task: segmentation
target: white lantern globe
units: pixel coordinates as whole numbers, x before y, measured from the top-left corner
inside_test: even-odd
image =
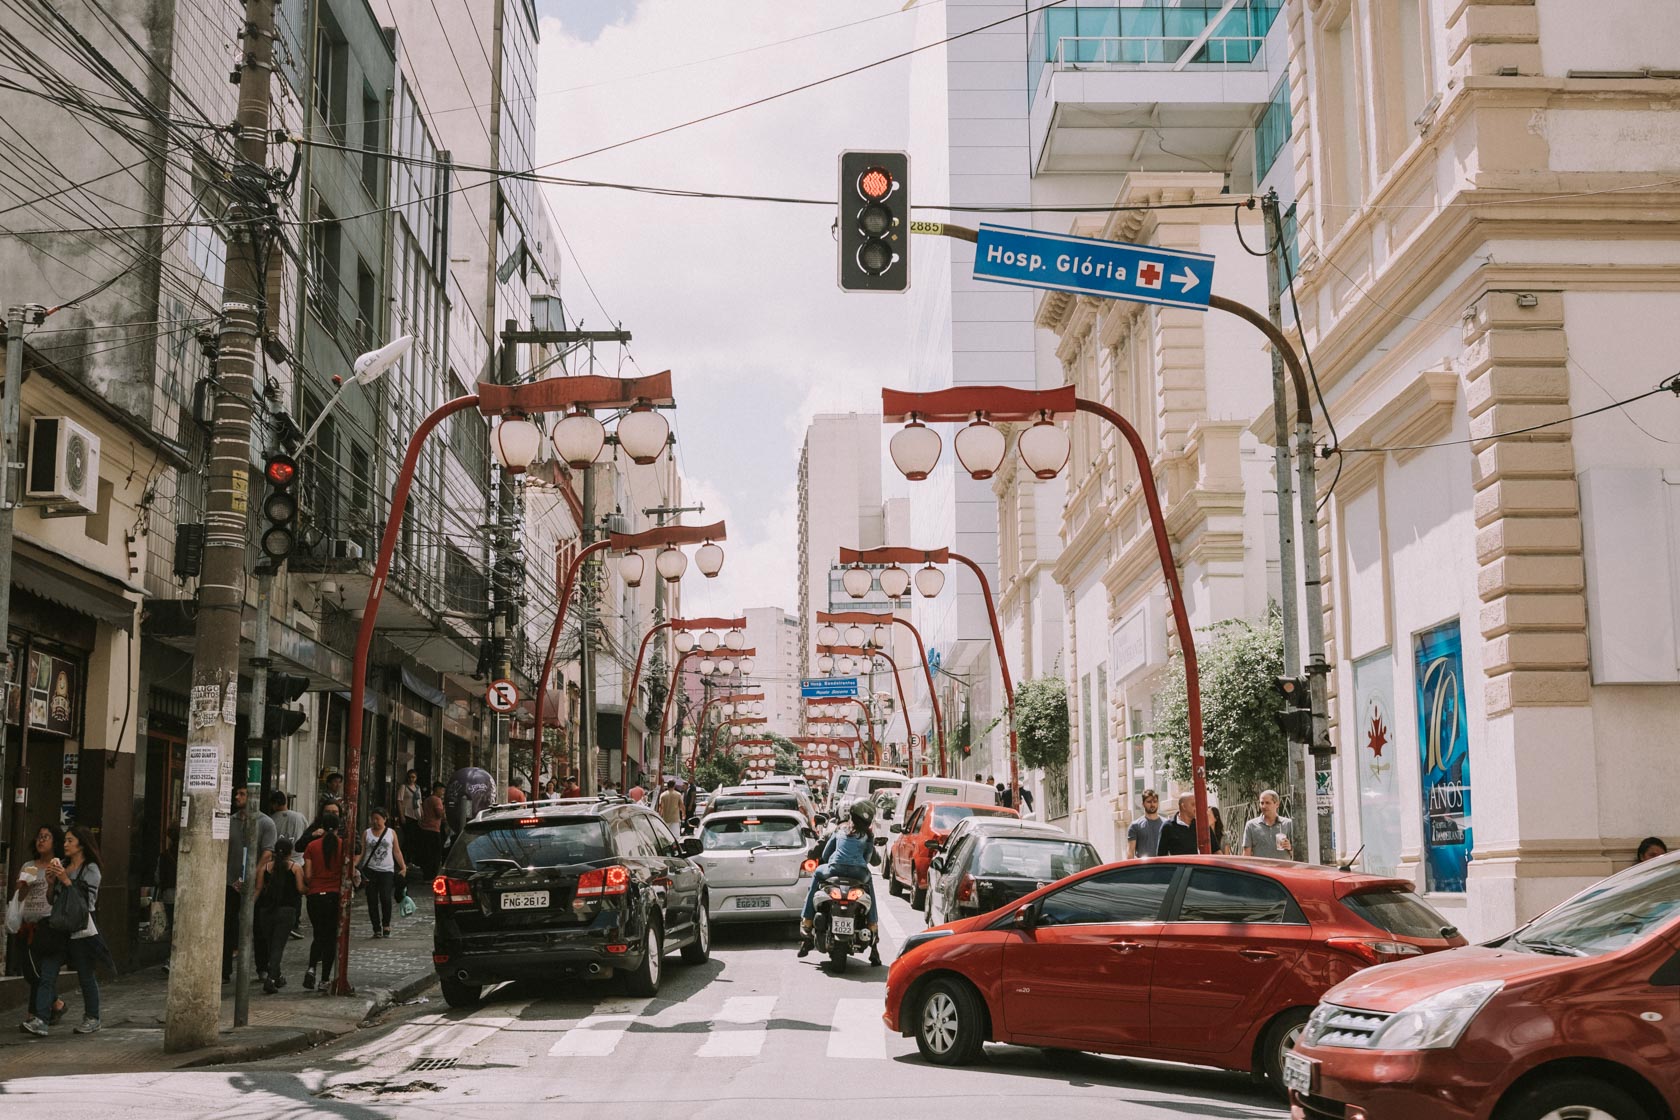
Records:
[[[819,672],[826,673],[832,672],[835,667],[835,660],[833,656],[826,654],[819,656],[816,663]]]
[[[974,480],[984,480],[992,477],[1001,465],[1007,450],[1007,440],[1002,431],[980,414],[976,414],[975,420],[958,432],[954,441],[955,452],[960,463]]]
[[[1065,427],[1050,418],[1048,413],[1041,413],[1039,421],[1019,433],[1016,443],[1021,462],[1040,480],[1054,479],[1067,464],[1070,454],[1070,440]]]
[[[669,424],[661,414],[645,402],[639,402],[619,420],[616,433],[619,445],[636,465],[648,465],[656,462],[665,449],[669,434]]]
[[[862,627],[854,624],[848,626],[845,632],[845,644],[852,646],[859,646],[863,645],[866,638],[866,634]]]
[[[755,664],[754,658],[749,657],[743,657],[738,661],[738,666],[743,675],[750,675],[753,671]],[[753,707],[757,708],[756,703]]]
[[[679,581],[686,570],[688,562],[686,555],[677,547],[669,545],[659,551],[655,560],[655,566],[660,576],[669,582]]]
[[[840,635],[838,628],[831,624],[824,624],[817,630],[817,643],[822,646],[831,646],[839,644]]]
[[[551,434],[551,442],[558,457],[574,470],[586,469],[597,460],[604,446],[606,433],[602,423],[588,412],[580,410],[569,413],[556,424]]]
[[[724,645],[731,650],[739,650],[746,647],[746,638],[744,632],[738,629],[731,629],[724,634],[723,639]]]
[[[915,573],[914,581],[918,592],[925,597],[930,598],[936,597],[943,588],[945,581],[945,573],[939,568],[929,564]]]
[[[727,657],[719,659],[716,666],[718,673],[726,675],[733,673],[736,667],[734,660]]]
[[[626,585],[633,588],[639,587],[644,576],[646,566],[644,556],[638,551],[633,550],[620,556],[618,560],[618,568],[620,576]]]
[[[711,676],[716,670],[716,665],[711,659],[702,659],[699,664],[698,669],[699,673],[703,676]]]
[[[911,576],[902,568],[896,564],[881,571],[878,576],[878,581],[884,594],[891,599],[901,598],[909,589],[911,582]]]
[[[689,631],[678,631],[673,641],[674,647],[679,654],[685,654],[691,652],[696,646],[695,636]]]
[[[921,423],[919,419],[912,417],[908,424],[893,435],[889,442],[889,451],[895,465],[909,481],[924,481],[936,467],[942,448],[942,441],[937,432]]]
[[[721,643],[720,637],[715,631],[707,630],[701,634],[699,641],[700,648],[705,652],[710,653],[718,649]]]
[[[699,571],[707,578],[714,578],[720,573],[724,560],[724,550],[716,543],[708,541],[697,550],[695,556],[695,563]]]
[[[841,674],[847,676],[855,674],[857,670],[857,664],[854,658],[850,656],[843,656],[839,662],[839,666]]]
[[[890,636],[887,627],[883,625],[878,625],[873,629],[872,636],[872,643],[878,648],[887,648],[890,640]]]
[[[861,599],[868,594],[873,585],[873,576],[869,570],[859,566],[855,566],[845,570],[842,579],[842,584],[848,595],[854,599]]]
[[[526,470],[537,455],[541,444],[541,433],[533,422],[522,416],[504,417],[496,427],[492,443],[496,463],[506,470],[517,473]]]

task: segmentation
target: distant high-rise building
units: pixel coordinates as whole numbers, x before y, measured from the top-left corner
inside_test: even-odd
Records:
[[[799,466],[799,601],[798,613],[800,665],[814,672],[813,628],[815,612],[830,609],[830,573],[841,547],[875,548],[885,542],[880,473],[882,430],[880,414],[854,413],[817,415],[808,426]]]
[[[763,712],[767,720],[765,731],[789,737],[800,733],[799,684],[805,659],[801,656],[799,619],[781,607],[768,607],[746,608],[746,645],[756,650],[754,671],[748,678],[765,696]]]

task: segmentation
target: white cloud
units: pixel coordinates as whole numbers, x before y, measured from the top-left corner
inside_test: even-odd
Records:
[[[835,287],[831,208],[665,198],[597,189],[549,187],[554,210],[602,304],[635,336],[632,348],[643,370],[673,369],[685,492],[730,521],[725,574],[713,581],[685,580],[685,611],[797,604],[796,469],[805,424],[814,412],[877,408],[881,383],[902,378],[909,360],[908,297],[846,295]],[[538,163],[562,159],[899,52],[910,45],[914,16],[895,16],[901,0],[827,0],[788,5],[784,0],[737,0],[726,7],[683,0],[643,0],[628,17],[584,43],[555,20],[543,21],[538,85],[548,92],[538,106]],[[840,149],[905,147],[908,62],[899,62],[766,105],[552,169],[566,176],[720,191],[833,198]],[[567,258],[561,289],[569,314],[597,327],[608,321]],[[760,51],[681,65],[878,16],[884,18]]]

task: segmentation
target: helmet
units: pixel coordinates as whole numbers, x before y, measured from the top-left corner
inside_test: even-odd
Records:
[[[869,800],[859,800],[852,804],[849,811],[852,825],[859,829],[866,829],[870,827],[875,817],[875,805]]]

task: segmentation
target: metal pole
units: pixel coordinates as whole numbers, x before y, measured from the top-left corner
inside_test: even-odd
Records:
[[[954,552],[948,552],[949,558],[965,565],[972,571],[979,582],[987,610],[1004,686],[1009,740],[1011,804],[1019,808],[1020,800],[1018,745],[1015,718],[1014,690],[1001,630],[989,582],[980,566],[972,559]],[[1152,488],[1146,496],[1154,500]],[[1147,464],[1144,469],[1147,476]]]
[[[518,589],[513,584],[513,556],[517,549],[513,542],[518,529],[514,495],[515,483],[513,474],[504,468],[497,468],[497,531],[494,539],[498,548],[492,568],[495,593],[493,626],[500,625],[503,638],[494,645],[498,654],[495,674],[498,679],[511,679],[513,671],[512,662]],[[492,713],[492,756],[490,770],[496,784],[511,784],[513,779],[510,762],[512,713]],[[501,384],[514,384],[518,379],[518,351],[507,335],[519,327],[515,319],[506,319],[497,364],[497,381]]]
[[[648,630],[640,644],[621,723],[621,737],[627,748],[630,725],[633,706],[645,656],[652,638],[661,631],[669,628],[670,622],[659,621]],[[623,788],[628,788],[629,769],[627,749],[626,748],[622,774]],[[665,581],[660,577],[656,586],[662,587]]]
[[[248,797],[241,821],[244,841],[243,887],[240,900],[239,951],[236,963],[234,1027],[247,1026],[249,1017],[250,980],[253,973],[254,943],[255,862],[260,853],[253,853],[250,841],[258,812],[261,782],[250,782],[250,761],[248,752],[246,781]],[[266,569],[258,572],[255,611],[254,653],[251,662],[252,682],[248,723],[248,744],[255,746],[263,741],[269,660],[270,625],[270,601],[273,573]]]
[[[261,203],[240,199],[231,206],[218,345],[215,404],[207,483],[205,556],[199,589],[185,779],[186,814],[180,837],[175,935],[166,1006],[164,1049],[170,1053],[206,1047],[217,1039],[220,1011],[220,953],[207,950],[221,941],[228,816],[222,815],[231,783],[247,544],[251,414],[265,283],[259,241],[268,236]],[[245,0],[237,119],[239,156],[251,169],[267,167],[275,0]]]
[[[597,792],[598,775],[595,754],[598,738],[595,686],[595,671],[591,630],[594,617],[595,599],[592,587],[586,587],[580,629],[580,647],[579,662],[582,717],[579,765],[581,793],[588,795]],[[585,547],[578,555],[578,567],[595,539],[596,472],[592,466],[584,469],[581,501],[583,512],[582,534]],[[563,626],[563,616],[556,627]]]

